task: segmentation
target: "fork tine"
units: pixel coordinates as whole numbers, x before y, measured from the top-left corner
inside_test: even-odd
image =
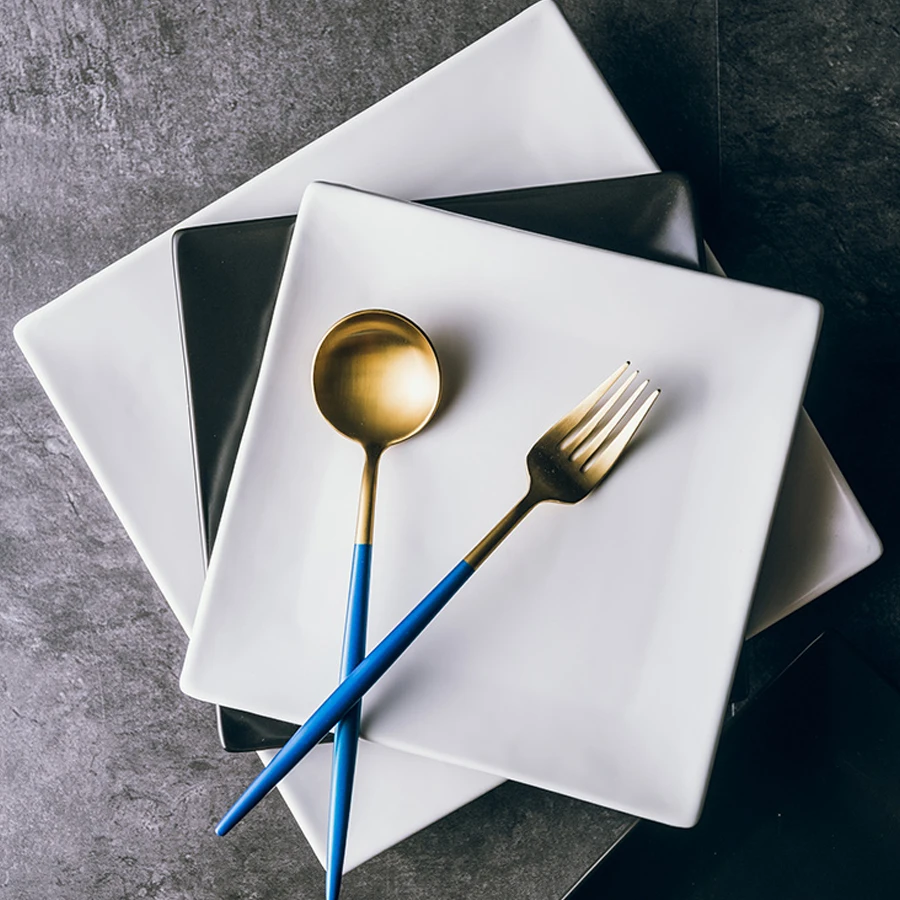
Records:
[[[638,386],[611,418],[597,433],[592,435],[572,452],[571,457],[572,461],[579,465],[583,465],[592,456],[594,452],[600,448],[628,411],[632,407],[649,383],[649,378]]]
[[[626,361],[579,404],[550,428],[544,435],[541,440],[550,440],[560,444],[566,437],[581,421],[584,417],[607,392],[629,366],[630,362]]]
[[[603,448],[595,453],[582,468],[583,473],[598,482],[609,470],[619,457],[632,438],[661,392],[660,389],[655,389],[644,401],[639,408],[614,438]]]
[[[580,424],[567,434],[560,446],[563,448],[577,446],[602,422],[637,376],[638,372],[636,369],[609,398],[596,411],[585,416]]]

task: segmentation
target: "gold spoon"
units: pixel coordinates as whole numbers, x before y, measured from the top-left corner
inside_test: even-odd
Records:
[[[379,310],[364,310],[341,319],[327,332],[316,352],[312,371],[313,393],[321,414],[337,431],[360,444],[365,453],[341,664],[341,679],[345,678],[366,655],[366,627],[376,483],[379,459],[386,448],[418,433],[432,417],[440,400],[441,374],[437,356],[427,336],[412,321],[396,313]],[[344,861],[361,713],[360,701],[339,721],[335,729],[326,867],[326,900],[337,900]]]

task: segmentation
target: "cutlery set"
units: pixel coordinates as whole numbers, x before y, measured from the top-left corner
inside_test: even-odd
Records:
[[[525,459],[530,484],[524,496],[425,598],[366,656],[366,632],[378,463],[386,449],[419,433],[436,413],[441,394],[441,370],[435,350],[426,335],[405,316],[384,310],[363,310],[343,318],[327,331],[316,351],[312,367],[312,388],[320,413],[339,432],[361,446],[365,456],[351,569],[339,687],[289,740],[217,826],[216,833],[223,836],[334,728],[334,743],[326,873],[326,897],[335,900],[339,895],[347,838],[363,696],[407,648],[488,557],[534,507],[543,502],[574,504],[584,499],[599,485],[620,457],[661,392],[652,390],[634,412],[629,415],[650,381],[646,380],[625,397],[638,372],[622,378],[630,363],[623,364],[537,441]]]

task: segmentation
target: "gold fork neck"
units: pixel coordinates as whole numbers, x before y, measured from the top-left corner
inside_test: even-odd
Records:
[[[463,559],[474,569],[477,569],[531,510],[545,498],[539,495],[531,488],[528,493],[516,504]]]

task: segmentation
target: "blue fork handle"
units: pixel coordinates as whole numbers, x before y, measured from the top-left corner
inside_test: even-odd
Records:
[[[362,697],[404,652],[476,570],[464,559],[371,651],[297,731],[252,783],[214,829],[219,836],[224,835],[238,822],[284,778]]]
[[[360,700],[337,722],[333,752],[326,860],[326,900],[337,900],[340,890],[347,840],[361,716]],[[365,657],[368,605],[372,551],[371,543],[358,543],[354,547],[348,603],[345,623],[341,667],[341,679],[346,678]]]

